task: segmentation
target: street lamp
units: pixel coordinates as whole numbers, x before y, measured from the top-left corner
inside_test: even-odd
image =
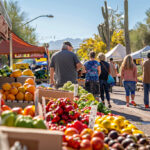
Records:
[[[44,17],[53,18],[55,16],[51,15],[41,15],[37,17],[36,17],[33,19],[29,21],[22,25],[25,25],[39,18]]]

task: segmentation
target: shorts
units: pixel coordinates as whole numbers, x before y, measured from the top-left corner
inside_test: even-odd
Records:
[[[135,95],[136,86],[136,82],[134,81],[124,81],[123,84],[125,89],[126,95],[126,96],[130,96],[130,94],[131,92],[131,95]]]
[[[87,81],[89,82],[85,82],[85,89],[89,92],[93,94],[94,96],[98,96],[100,93],[100,86],[98,81]]]

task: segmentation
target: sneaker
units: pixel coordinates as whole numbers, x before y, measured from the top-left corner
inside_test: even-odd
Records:
[[[132,99],[131,104],[134,106],[136,106],[135,100],[134,102]]]
[[[126,106],[129,107],[129,103],[126,103]]]
[[[109,101],[108,103],[108,108],[111,108],[112,107]]]
[[[149,108],[149,105],[145,105],[145,108]]]

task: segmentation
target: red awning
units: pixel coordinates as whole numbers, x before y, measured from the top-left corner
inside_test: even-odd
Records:
[[[36,53],[41,54],[45,53],[45,49],[44,47],[40,47],[32,45],[26,42],[16,35],[17,34],[12,33],[12,47],[13,55],[18,54],[34,54]],[[0,44],[0,54],[9,54],[10,52],[10,45],[9,40],[5,40],[7,41],[2,41]]]

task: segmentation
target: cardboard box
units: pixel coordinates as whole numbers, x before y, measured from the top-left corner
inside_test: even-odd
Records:
[[[62,148],[62,139],[63,133],[58,131],[53,131],[37,129],[18,128],[7,127],[0,127],[0,132],[7,134],[10,148],[16,141],[19,141],[21,144],[26,145],[28,150],[61,150]]]
[[[7,105],[12,108],[15,107],[19,107],[24,108],[29,105],[34,105],[34,101],[28,101],[30,102],[26,101],[19,101],[21,102],[15,101],[11,102],[9,101],[5,101],[5,105]]]
[[[74,95],[74,93],[72,92],[57,90],[51,90],[39,89],[39,102],[42,103],[42,97],[51,98],[49,97],[54,98],[62,98],[66,97],[70,99],[72,101],[73,101]]]

